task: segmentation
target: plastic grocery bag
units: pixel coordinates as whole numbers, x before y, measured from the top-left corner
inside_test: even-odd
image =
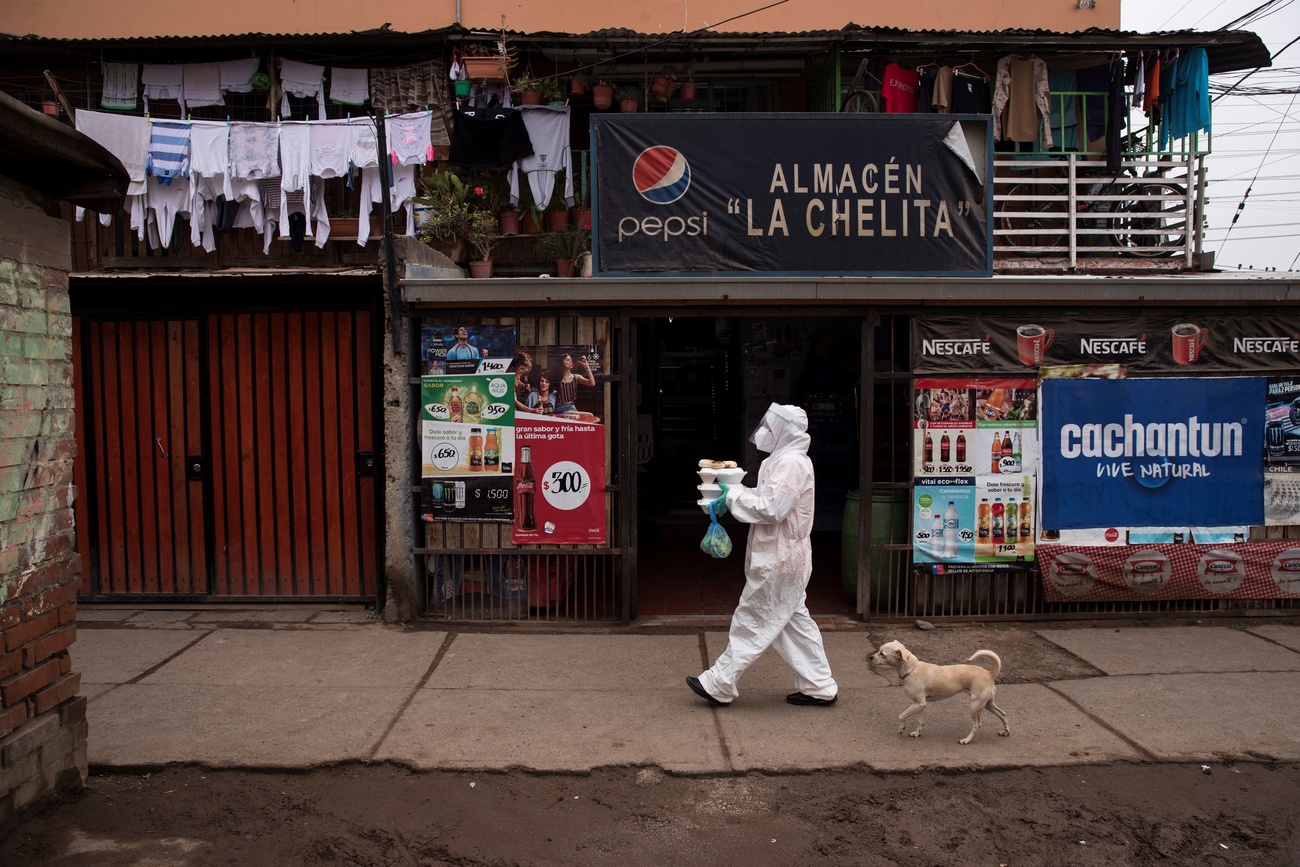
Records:
[[[710,524],[700,545],[701,549],[706,553],[715,558],[725,558],[731,553],[733,546],[732,542],[722,525],[718,522],[716,508],[719,500],[714,500],[707,505],[710,517]]]

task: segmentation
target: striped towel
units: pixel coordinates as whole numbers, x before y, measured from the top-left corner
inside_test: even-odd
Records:
[[[167,186],[174,177],[187,177],[189,173],[191,137],[189,125],[183,122],[151,121],[150,141],[148,163],[148,174],[159,178],[159,183]]]

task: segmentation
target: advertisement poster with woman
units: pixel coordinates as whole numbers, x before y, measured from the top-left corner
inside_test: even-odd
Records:
[[[599,344],[576,345],[520,346],[515,357],[512,390],[514,396],[516,449],[513,537],[515,544],[604,544],[607,540],[607,512],[605,498],[605,459],[608,445],[604,422],[605,390],[600,383],[602,348]]]
[[[420,433],[423,517],[427,521],[486,521],[509,522],[512,518],[512,489],[516,451],[512,375],[505,373],[498,375],[449,376],[426,376],[421,379]]]
[[[1038,460],[1036,379],[938,378],[916,380],[914,396],[914,438],[913,555],[916,562],[939,563],[1014,562],[1033,559],[1035,470]]]

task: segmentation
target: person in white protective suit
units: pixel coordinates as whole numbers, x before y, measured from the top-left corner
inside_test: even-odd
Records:
[[[716,706],[728,706],[738,695],[737,682],[749,666],[770,646],[794,669],[797,692],[786,696],[791,705],[828,706],[837,701],[838,688],[830,669],[819,629],[806,608],[806,588],[812,572],[811,535],[814,511],[814,469],[807,453],[810,444],[807,416],[798,406],[772,404],[750,439],[760,451],[771,453],[760,465],[756,487],[723,486],[723,501],[739,521],[750,524],[745,563],[746,584],[731,621],[728,646],[711,668],[697,677],[687,677],[687,684],[698,695]]]

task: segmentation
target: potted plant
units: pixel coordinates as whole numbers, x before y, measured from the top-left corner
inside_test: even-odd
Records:
[[[451,170],[432,174],[421,178],[422,195],[413,198],[414,204],[421,208],[422,216],[416,232],[417,239],[439,251],[455,262],[464,261],[469,219],[471,209],[470,200],[474,188],[465,182],[459,173]]]
[[[472,258],[469,262],[471,277],[491,277],[493,269],[493,257],[499,238],[497,216],[485,210],[471,209],[467,221],[467,239],[472,250]]]
[[[539,236],[535,247],[538,257],[555,260],[558,277],[570,277],[574,275],[576,264],[583,254],[590,250],[590,228],[576,225]]]
[[[465,55],[461,60],[467,79],[474,81],[506,81],[512,60],[503,40],[494,48],[477,43],[466,46]]]
[[[693,100],[696,96],[696,84],[694,80],[694,74],[695,60],[694,49],[691,49],[682,74],[683,79],[679,86],[678,94],[680,99],[685,100]]]
[[[594,106],[598,109],[607,109],[611,108],[614,92],[614,87],[611,82],[604,80],[598,80],[592,89]]]
[[[541,98],[543,102],[550,105],[564,105],[564,95],[563,90],[558,79],[551,77],[543,79],[540,83]]]
[[[541,208],[533,201],[530,184],[525,180],[519,184],[519,203],[518,208],[521,219],[521,229],[524,234],[536,234],[542,231],[543,223],[543,213]]]
[[[615,90],[614,97],[618,100],[620,107],[620,111],[627,113],[633,113],[638,111],[641,94],[641,89],[634,85],[628,84],[618,86]]]
[[[663,102],[667,101],[672,94],[676,87],[677,68],[670,64],[664,66],[653,76],[650,87],[650,92],[656,100]]]
[[[520,105],[536,105],[541,104],[542,100],[541,82],[525,74],[516,78],[511,84],[511,90]]]
[[[588,82],[585,76],[579,72],[575,72],[569,79],[570,94],[574,96],[580,96],[585,95],[588,87]]]

